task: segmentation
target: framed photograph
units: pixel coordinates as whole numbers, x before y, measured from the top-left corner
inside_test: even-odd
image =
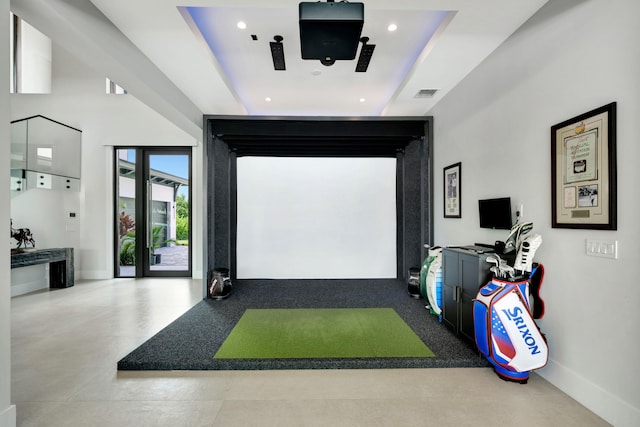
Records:
[[[552,208],[552,228],[560,228],[617,230],[616,133],[616,103],[614,102],[555,125],[551,127]]]
[[[461,218],[461,163],[459,162],[444,168],[444,218]]]

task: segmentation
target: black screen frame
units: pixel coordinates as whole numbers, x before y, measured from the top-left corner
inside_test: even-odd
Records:
[[[494,229],[499,230],[509,230],[513,225],[511,202],[511,197],[499,197],[501,198],[481,199],[478,202],[479,218],[480,228]]]
[[[236,208],[236,159],[243,156],[395,157],[397,161],[396,187],[397,191],[397,225],[398,279],[405,280],[409,268],[420,265],[427,252],[424,245],[433,245],[433,144],[432,118],[428,117],[297,117],[227,116],[205,115],[204,120],[204,192],[206,200],[204,208],[204,232],[203,265],[207,272],[219,267],[229,267],[232,279],[236,277],[235,263],[237,215]],[[203,294],[206,298],[206,277]]]

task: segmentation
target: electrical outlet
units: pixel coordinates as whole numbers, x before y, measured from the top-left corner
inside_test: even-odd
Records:
[[[618,255],[617,241],[600,240],[592,239],[586,239],[586,254],[589,256],[602,257],[606,258],[617,259]]]

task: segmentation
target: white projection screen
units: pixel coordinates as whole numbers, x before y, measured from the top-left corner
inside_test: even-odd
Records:
[[[396,158],[251,157],[238,157],[237,162],[237,278],[287,279],[392,278],[397,277],[396,228]]]

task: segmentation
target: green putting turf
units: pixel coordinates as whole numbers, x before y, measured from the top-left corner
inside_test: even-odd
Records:
[[[433,353],[398,315],[392,308],[358,308],[356,309],[247,309],[214,357],[218,359],[319,358],[370,358],[393,357],[434,357]]]

